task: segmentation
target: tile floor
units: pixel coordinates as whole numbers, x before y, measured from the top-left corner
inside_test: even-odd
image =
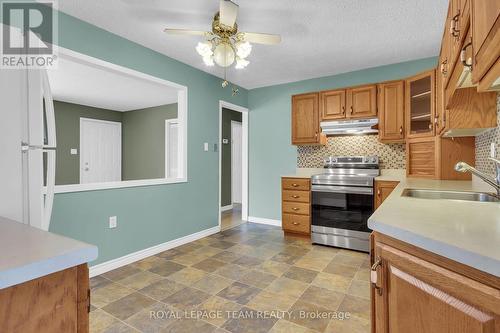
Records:
[[[221,213],[221,230],[223,231],[232,228],[241,224],[245,222],[242,219],[242,210],[241,204],[233,204],[233,208],[231,210],[225,211]]]
[[[258,332],[325,332],[346,333],[369,332],[370,320],[369,283],[369,260],[367,254],[351,251],[313,245],[303,238],[285,237],[279,228],[250,223],[246,223],[239,226],[156,255],[91,279],[91,300],[90,329],[91,333],[104,332],[239,332],[245,333]],[[339,320],[341,315],[349,315],[349,319]]]

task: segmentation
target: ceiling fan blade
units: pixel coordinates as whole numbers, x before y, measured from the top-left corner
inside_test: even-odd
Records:
[[[209,33],[205,31],[190,30],[186,29],[171,29],[167,28],[163,30],[165,31],[164,32],[169,34],[188,35],[194,35],[198,36],[199,35],[203,36]]]
[[[241,37],[242,35],[243,40],[253,43],[262,44],[266,44],[270,45],[279,44],[281,41],[281,37],[282,36],[273,34],[255,33],[241,32]]]
[[[229,0],[220,0],[220,8],[219,13],[220,17],[219,18],[220,23],[229,27],[233,27],[236,21],[239,6],[233,2]]]

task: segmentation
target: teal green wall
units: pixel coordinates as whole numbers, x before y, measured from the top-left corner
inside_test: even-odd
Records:
[[[132,180],[165,178],[165,119],[172,119],[177,117],[177,104],[171,104],[125,112],[123,114],[122,137],[123,137],[122,154],[122,180]]]
[[[430,58],[367,69],[326,77],[250,90],[248,96],[249,110],[249,216],[281,220],[280,205],[280,175],[294,173],[296,168],[296,147],[291,145],[291,96],[295,94],[385,81],[403,78],[436,66],[437,58]]]
[[[221,169],[221,206],[226,206],[232,204],[232,199],[231,197],[232,193],[231,174],[232,168],[231,161],[232,147],[231,143],[232,138],[231,127],[231,121],[242,122],[242,113],[224,108],[222,110],[222,138],[230,140],[228,144],[222,144],[221,149],[222,156]]]
[[[59,17],[59,45],[75,51],[183,85],[188,87],[188,183],[70,193],[56,194],[50,231],[97,245],[99,249],[99,258],[90,264],[93,265],[218,225],[218,152],[203,152],[203,142],[214,144],[218,141],[219,100],[224,100],[237,105],[247,106],[247,90],[240,88],[240,95],[232,97],[230,88],[222,89],[220,79],[92,25],[60,12]],[[108,218],[115,215],[118,219],[118,228],[108,230]]]
[[[54,101],[54,108],[56,124],[57,149],[56,160],[56,185],[73,184],[78,184],[80,181],[79,177],[80,137],[80,117],[119,122],[122,122],[122,112],[115,111],[76,104],[57,101]],[[75,148],[79,151],[77,155],[70,155],[70,149]]]

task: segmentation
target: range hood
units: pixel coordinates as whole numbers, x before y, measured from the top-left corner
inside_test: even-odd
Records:
[[[320,127],[325,135],[357,135],[378,133],[378,129],[374,128],[378,123],[378,118],[372,118],[370,119],[349,120],[333,121],[325,121],[320,123]]]

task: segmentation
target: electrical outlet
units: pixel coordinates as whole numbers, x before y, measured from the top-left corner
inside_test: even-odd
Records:
[[[117,216],[112,216],[110,217],[109,218],[109,227],[110,229],[118,227],[117,226]]]

